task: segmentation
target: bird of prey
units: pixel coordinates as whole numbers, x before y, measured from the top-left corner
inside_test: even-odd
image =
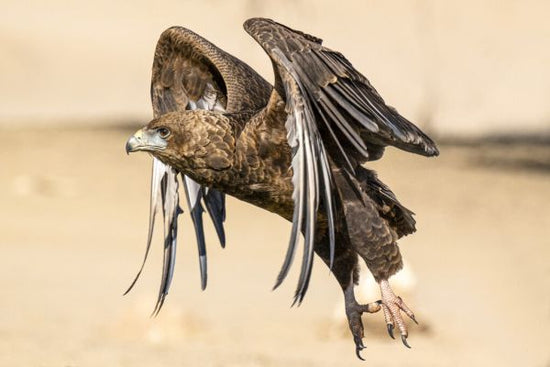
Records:
[[[153,156],[150,223],[145,261],[149,250],[156,212],[161,209],[164,220],[164,262],[162,280],[155,312],[159,311],[169,290],[174,268],[177,233],[177,218],[180,213],[178,190],[180,174],[195,229],[199,253],[202,287],[206,286],[207,265],[202,216],[205,206],[213,222],[222,246],[226,243],[223,225],[225,217],[225,193],[279,215],[292,222],[289,245],[275,287],[279,286],[286,277],[298,247],[302,246],[301,267],[294,303],[301,303],[308,288],[315,252],[331,270],[343,290],[346,314],[358,357],[362,349],[364,332],[361,315],[382,310],[390,337],[397,328],[406,347],[408,332],[401,311],[416,322],[414,315],[401,298],[392,291],[388,279],[402,268],[402,260],[396,240],[415,231],[413,213],[402,205],[391,191],[365,163],[381,158],[387,145],[425,156],[438,156],[438,149],[430,138],[386,103],[366,78],[340,53],[323,46],[320,38],[292,29],[269,19],[253,18],[244,22],[244,28],[260,45],[270,58],[275,76],[273,87],[249,66],[188,29],[173,26],[162,33],[157,45],[153,64],[151,90],[154,119],[130,137],[126,144],[126,152],[146,151]],[[362,305],[355,300],[354,285],[358,283],[358,259],[363,259],[379,285],[381,297],[378,301]]]

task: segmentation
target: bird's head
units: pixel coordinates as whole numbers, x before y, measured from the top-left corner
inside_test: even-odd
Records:
[[[218,170],[227,169],[232,165],[235,148],[235,141],[232,128],[227,118],[220,114],[202,110],[193,110],[167,113],[153,120],[129,138],[126,144],[126,152],[146,151],[165,163],[181,171],[196,168],[208,168]]]

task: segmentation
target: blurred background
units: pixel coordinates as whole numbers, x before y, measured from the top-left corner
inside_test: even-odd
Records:
[[[322,38],[326,46],[342,52],[367,77],[387,101],[433,136],[440,143],[441,157],[428,159],[390,149],[382,160],[372,165],[405,205],[417,213],[418,233],[399,242],[407,265],[395,287],[417,314],[421,326],[410,325],[410,351],[383,333],[383,315],[365,315],[367,363],[383,366],[550,366],[550,25],[547,20],[550,4],[544,0],[458,1],[413,0],[407,1],[245,0],[161,1],[2,1],[0,16],[0,164],[0,290],[0,366],[345,366],[360,365],[346,328],[339,286],[318,260],[307,299],[301,307],[289,309],[297,275],[296,271],[277,292],[270,291],[286,249],[290,225],[281,218],[233,199],[228,199],[227,249],[221,250],[209,226],[209,287],[201,293],[193,228],[186,215],[181,216],[178,262],[170,296],[158,318],[150,318],[161,273],[161,240],[159,235],[141,281],[128,296],[121,297],[138,268],[144,250],[147,223],[150,159],[147,155],[124,155],[126,137],[150,120],[149,82],[154,46],[161,32],[172,24],[188,27],[251,65],[272,81],[271,63],[259,46],[241,28],[248,17],[265,16]],[[366,287],[363,302],[379,297]]]

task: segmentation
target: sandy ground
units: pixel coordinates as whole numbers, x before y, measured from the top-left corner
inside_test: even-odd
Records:
[[[325,267],[317,260],[308,297],[300,308],[289,308],[298,269],[276,293],[270,290],[284,255],[290,225],[278,217],[235,200],[228,200],[227,249],[220,249],[209,227],[210,284],[205,292],[200,292],[197,259],[191,224],[187,217],[182,221],[180,246],[173,289],[160,316],[150,319],[161,271],[161,247],[157,237],[153,254],[138,287],[126,297],[121,296],[137,270],[143,254],[147,220],[150,159],[145,155],[125,156],[123,147],[130,130],[40,130],[2,131],[0,183],[0,290],[0,366],[460,366],[550,366],[550,211],[550,171],[518,168],[513,164],[496,164],[509,149],[442,147],[442,156],[434,161],[392,151],[376,167],[401,200],[417,213],[419,233],[401,241],[402,252],[415,272],[418,284],[412,302],[424,328],[411,325],[410,350],[374,330],[384,323],[381,313],[364,317],[367,329],[366,365],[355,359],[351,338],[337,331],[341,321],[332,316],[342,294]],[[539,151],[520,149],[528,157],[539,155]],[[539,147],[544,155],[548,148]]]

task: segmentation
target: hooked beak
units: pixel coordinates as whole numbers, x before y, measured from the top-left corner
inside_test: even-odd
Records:
[[[132,136],[128,140],[126,144],[126,150],[127,154],[138,151],[150,151],[148,152],[164,150],[167,146],[167,142],[159,136],[155,130],[149,130],[145,128],[139,130]]]

